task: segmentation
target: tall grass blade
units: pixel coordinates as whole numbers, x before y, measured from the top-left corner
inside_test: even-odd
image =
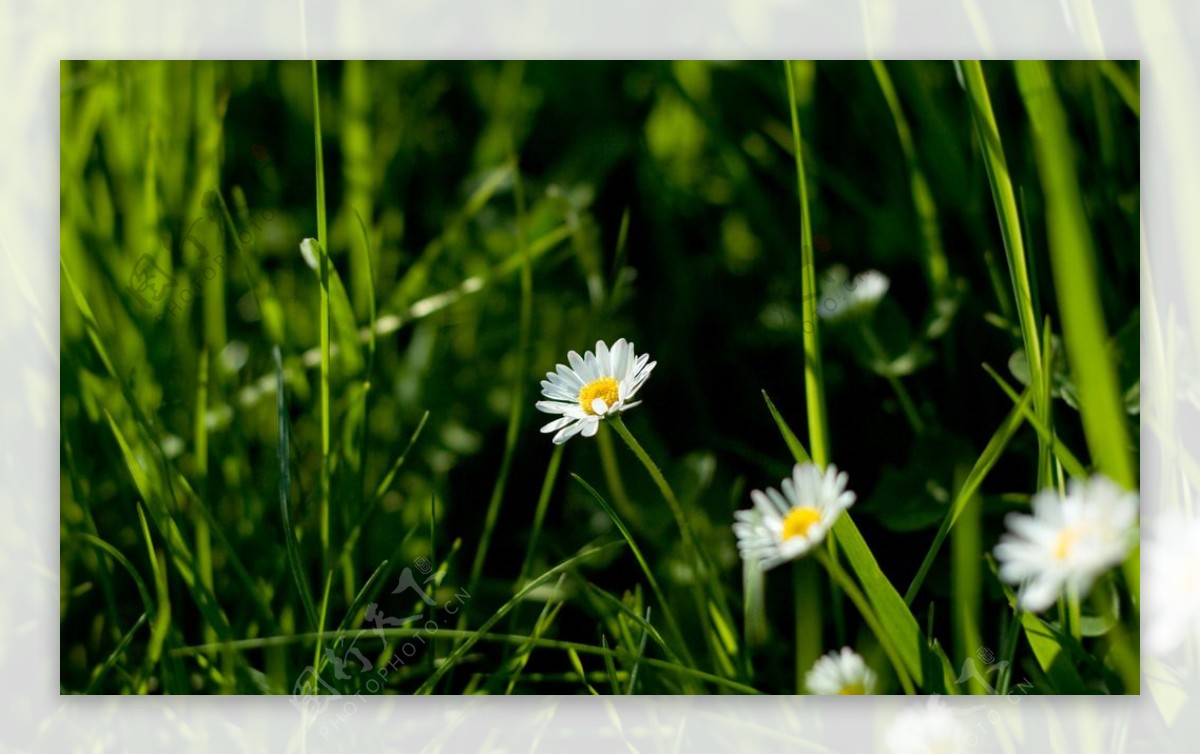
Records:
[[[1045,197],[1051,260],[1068,361],[1079,392],[1079,405],[1089,449],[1099,470],[1129,490],[1137,486],[1135,466],[1132,460],[1121,392],[1107,347],[1108,340],[1102,308],[1096,259],[1074,164],[1074,150],[1067,130],[1066,117],[1044,61],[1019,61],[1015,64],[1018,85],[1030,117],[1039,172]]]

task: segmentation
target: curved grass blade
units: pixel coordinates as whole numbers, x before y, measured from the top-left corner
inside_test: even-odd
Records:
[[[946,514],[930,547],[905,595],[904,601],[906,605],[911,606],[943,543],[960,514],[996,463],[1007,445],[1023,421],[1023,412],[1033,396],[1032,387],[1024,395],[1019,403],[1013,408],[991,439],[965,479],[962,486]]]
[[[89,696],[104,679],[128,646],[136,632],[147,621],[147,613],[142,613],[135,623],[121,639],[117,645],[94,675],[83,693]]]
[[[1077,478],[1087,478],[1087,471],[1070,450],[1056,436],[1052,438],[1050,432],[1033,413],[1029,408],[1027,401],[1023,403],[1020,395],[989,365],[985,363],[981,366],[991,376],[1014,403],[1022,407],[1022,413],[1039,434],[1052,441],[1054,454],[1070,476]]]
[[[659,585],[641,551],[638,547],[627,527],[616,512],[601,495],[580,476],[572,473],[572,477],[593,497],[613,522],[630,548],[657,599],[662,607],[671,631],[674,636],[687,663],[694,664],[683,638],[682,632]]]
[[[529,594],[551,578],[596,555],[624,544],[619,540],[603,545],[587,549],[561,562],[533,580],[510,599],[494,614],[476,630],[458,632],[464,639],[442,662],[438,669],[419,687],[415,694],[430,694],[440,679],[452,669],[455,665],[480,638],[489,629],[497,623]],[[448,633],[452,630],[441,630]]]

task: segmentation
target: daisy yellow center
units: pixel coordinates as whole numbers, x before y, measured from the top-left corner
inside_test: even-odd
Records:
[[[618,401],[619,395],[619,385],[617,380],[611,377],[600,377],[584,386],[580,391],[579,400],[582,407],[587,414],[594,415],[595,413],[592,408],[593,401],[598,398],[603,399],[606,405],[610,407]]]
[[[1083,535],[1081,527],[1068,527],[1061,532],[1058,536],[1055,543],[1054,554],[1058,560],[1065,560],[1069,555],[1076,541]]]
[[[795,537],[803,537],[807,535],[809,528],[820,520],[821,514],[819,510],[811,507],[799,507],[791,510],[784,520],[782,535],[783,541]]]
[[[838,693],[840,695],[865,695],[866,693],[865,686],[860,682],[852,682],[842,687]]]

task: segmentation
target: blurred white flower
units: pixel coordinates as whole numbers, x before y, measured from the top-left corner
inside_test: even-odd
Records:
[[[562,416],[540,428],[543,433],[556,432],[553,439],[554,444],[562,444],[578,433],[586,437],[595,436],[601,419],[624,412],[640,403],[631,401],[648,378],[657,362],[650,362],[647,353],[636,357],[633,343],[620,338],[610,348],[602,341],[597,341],[595,353],[587,351],[583,357],[572,350],[568,355],[569,365],[560,364],[540,383],[546,400],[537,402],[536,407],[541,411]]]
[[[1166,656],[1178,649],[1189,635],[1194,635],[1198,628],[1197,619],[1200,614],[1200,519],[1189,519],[1174,510],[1159,515],[1152,526],[1145,551],[1146,574],[1142,582],[1144,587],[1143,600],[1147,648],[1157,656]]]
[[[971,743],[969,730],[955,714],[953,710],[947,706],[936,695],[928,698],[925,704],[912,706],[900,712],[895,718],[886,735],[886,743],[889,750],[895,753],[959,753],[966,752]]]
[[[750,493],[755,508],[736,512],[733,528],[742,558],[756,563],[764,571],[803,555],[820,542],[842,512],[856,501],[855,493],[846,490],[847,475],[831,464],[823,474],[814,463],[795,464],[792,476],[782,481],[782,492],[770,487],[764,492],[756,490]]]
[[[868,270],[850,280],[847,269],[839,265],[830,269],[823,278],[817,310],[819,316],[830,321],[836,321],[870,312],[877,306],[889,289],[890,281],[886,275],[874,270]]]
[[[300,244],[300,251],[307,265],[314,270],[318,270],[317,240],[310,238],[304,238]]]
[[[867,666],[863,658],[847,646],[838,651],[831,652],[819,658],[806,676],[805,682],[809,692],[815,695],[869,695],[874,693],[876,676]]]
[[[1137,538],[1138,495],[1125,490],[1106,477],[1097,474],[1087,481],[1071,480],[1065,497],[1052,489],[1037,493],[1032,500],[1032,515],[1013,513],[1005,519],[1009,530],[994,551],[1000,564],[999,575],[1002,580],[1014,584],[1025,583],[1018,596],[1021,608],[1035,612],[1043,611],[1054,604],[1064,588],[1071,588],[1081,599],[1099,575],[1121,563]]]

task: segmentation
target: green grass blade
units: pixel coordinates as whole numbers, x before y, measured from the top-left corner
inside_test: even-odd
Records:
[[[982,541],[982,500],[977,488],[964,506],[958,522],[951,532],[951,575],[952,585],[951,618],[955,651],[958,658],[971,658],[984,645],[980,628],[980,621],[982,606],[982,571],[984,547]],[[983,694],[984,686],[973,674],[969,679],[969,694]],[[960,465],[955,472],[958,489],[963,488],[963,469]]]
[[[1027,402],[1022,403],[1022,398],[991,366],[985,363],[982,368],[992,377],[1011,400],[1020,407],[1025,418],[1038,433],[1052,442],[1054,455],[1072,477],[1079,478],[1087,478],[1087,471],[1077,458],[1057,436],[1052,437],[1050,431],[1030,410]]]
[[[557,478],[564,450],[564,445],[559,445],[554,448],[543,479],[530,532],[530,537],[516,584],[519,589],[524,583],[525,579],[529,572],[541,533],[548,507],[550,498]]]
[[[823,469],[829,462],[828,425],[818,330],[816,276],[813,254],[811,220],[802,149],[802,143],[792,61],[784,61],[785,67],[799,198],[801,263],[802,319],[808,327],[804,329],[803,343],[805,360],[805,391],[810,443],[813,461]]]
[[[1079,405],[1089,449],[1099,470],[1127,489],[1136,488],[1136,465],[1132,462],[1122,396],[1107,346],[1108,340],[1100,294],[1097,263],[1074,164],[1074,150],[1067,129],[1066,117],[1044,61],[1019,61],[1015,64],[1018,84],[1032,125],[1037,162],[1045,197],[1051,260],[1068,361],[1079,392]]]
[[[915,694],[909,667],[911,659],[903,659],[893,640],[902,634],[894,631],[894,627],[881,621],[863,594],[837,562],[831,558],[820,548],[814,550],[816,557],[830,573],[858,610],[865,622],[880,644],[894,669],[906,694]],[[916,661],[920,664],[921,660],[919,654]],[[802,690],[797,688],[796,693],[800,694]]]
[[[316,177],[316,208],[318,231],[317,239],[320,287],[320,345],[321,351],[320,374],[321,448],[322,457],[318,506],[319,510],[322,572],[328,571],[330,539],[329,525],[330,519],[330,399],[329,395],[330,345],[330,262],[326,218],[326,210],[322,136],[317,61],[311,60]]]
[[[806,463],[812,460],[802,444],[784,420],[765,390],[762,390],[763,397],[781,435],[797,463]]]
[[[1113,86],[1121,98],[1136,116],[1140,116],[1140,96],[1139,85],[1120,68],[1116,61],[1108,60],[1097,61],[1101,73]]]
[[[483,635],[532,592],[551,578],[598,554],[606,552],[622,545],[620,541],[589,548],[561,562],[530,582],[510,599],[476,630],[457,632],[464,639],[442,662],[438,668],[418,689],[415,694],[430,694],[442,677],[452,669],[456,664]],[[441,630],[447,632],[453,630]]]
[[[600,494],[579,475],[572,473],[571,477],[584,488],[601,507],[610,518],[630,548],[662,609],[672,632],[688,665],[694,665],[684,639],[681,629],[672,612],[671,608],[654,575],[628,528],[614,509]]]
[[[968,475],[946,514],[930,547],[917,573],[905,594],[905,604],[911,606],[946,537],[962,512],[983,481],[999,459],[1007,445],[1023,421],[1023,409],[1032,398],[1032,387],[1011,411],[992,437]]]
[[[83,692],[84,695],[91,695],[111,670],[130,643],[134,635],[147,620],[147,613],[142,613],[131,628],[126,632],[112,652],[108,655],[105,661],[96,671]]]
[[[149,476],[111,415],[106,412],[106,418],[110,428],[119,445],[127,468],[145,502],[156,527],[162,537],[173,564],[183,580],[205,620],[216,630],[219,639],[228,639],[230,635],[229,623],[212,593],[197,578],[195,560],[183,536],[166,505],[163,492],[152,484]]]
[[[83,540],[100,549],[112,557],[129,573],[133,580],[143,604],[147,616],[155,613],[155,602],[148,590],[144,580],[130,561],[116,548],[97,536],[87,533],[79,533],[73,536]]]
[[[888,627],[895,639],[895,648],[898,656],[917,687],[923,687],[922,649],[925,645],[920,628],[908,605],[882,571],[848,512],[839,517],[832,531],[848,562],[860,582],[874,612],[883,626]],[[790,434],[794,441],[795,436],[778,412],[772,411],[785,442]],[[796,442],[793,454],[798,464],[809,460],[802,455],[803,449]],[[830,559],[835,565],[837,560]]]
[[[1006,255],[1025,352],[1029,364],[1031,383],[1035,387],[1032,402],[1035,414],[1049,427],[1050,423],[1050,397],[1044,390],[1042,351],[1023,233],[1012,181],[980,61],[967,60],[961,63],[962,74],[988,177]],[[1049,458],[1049,446],[1039,437],[1039,459]]]

